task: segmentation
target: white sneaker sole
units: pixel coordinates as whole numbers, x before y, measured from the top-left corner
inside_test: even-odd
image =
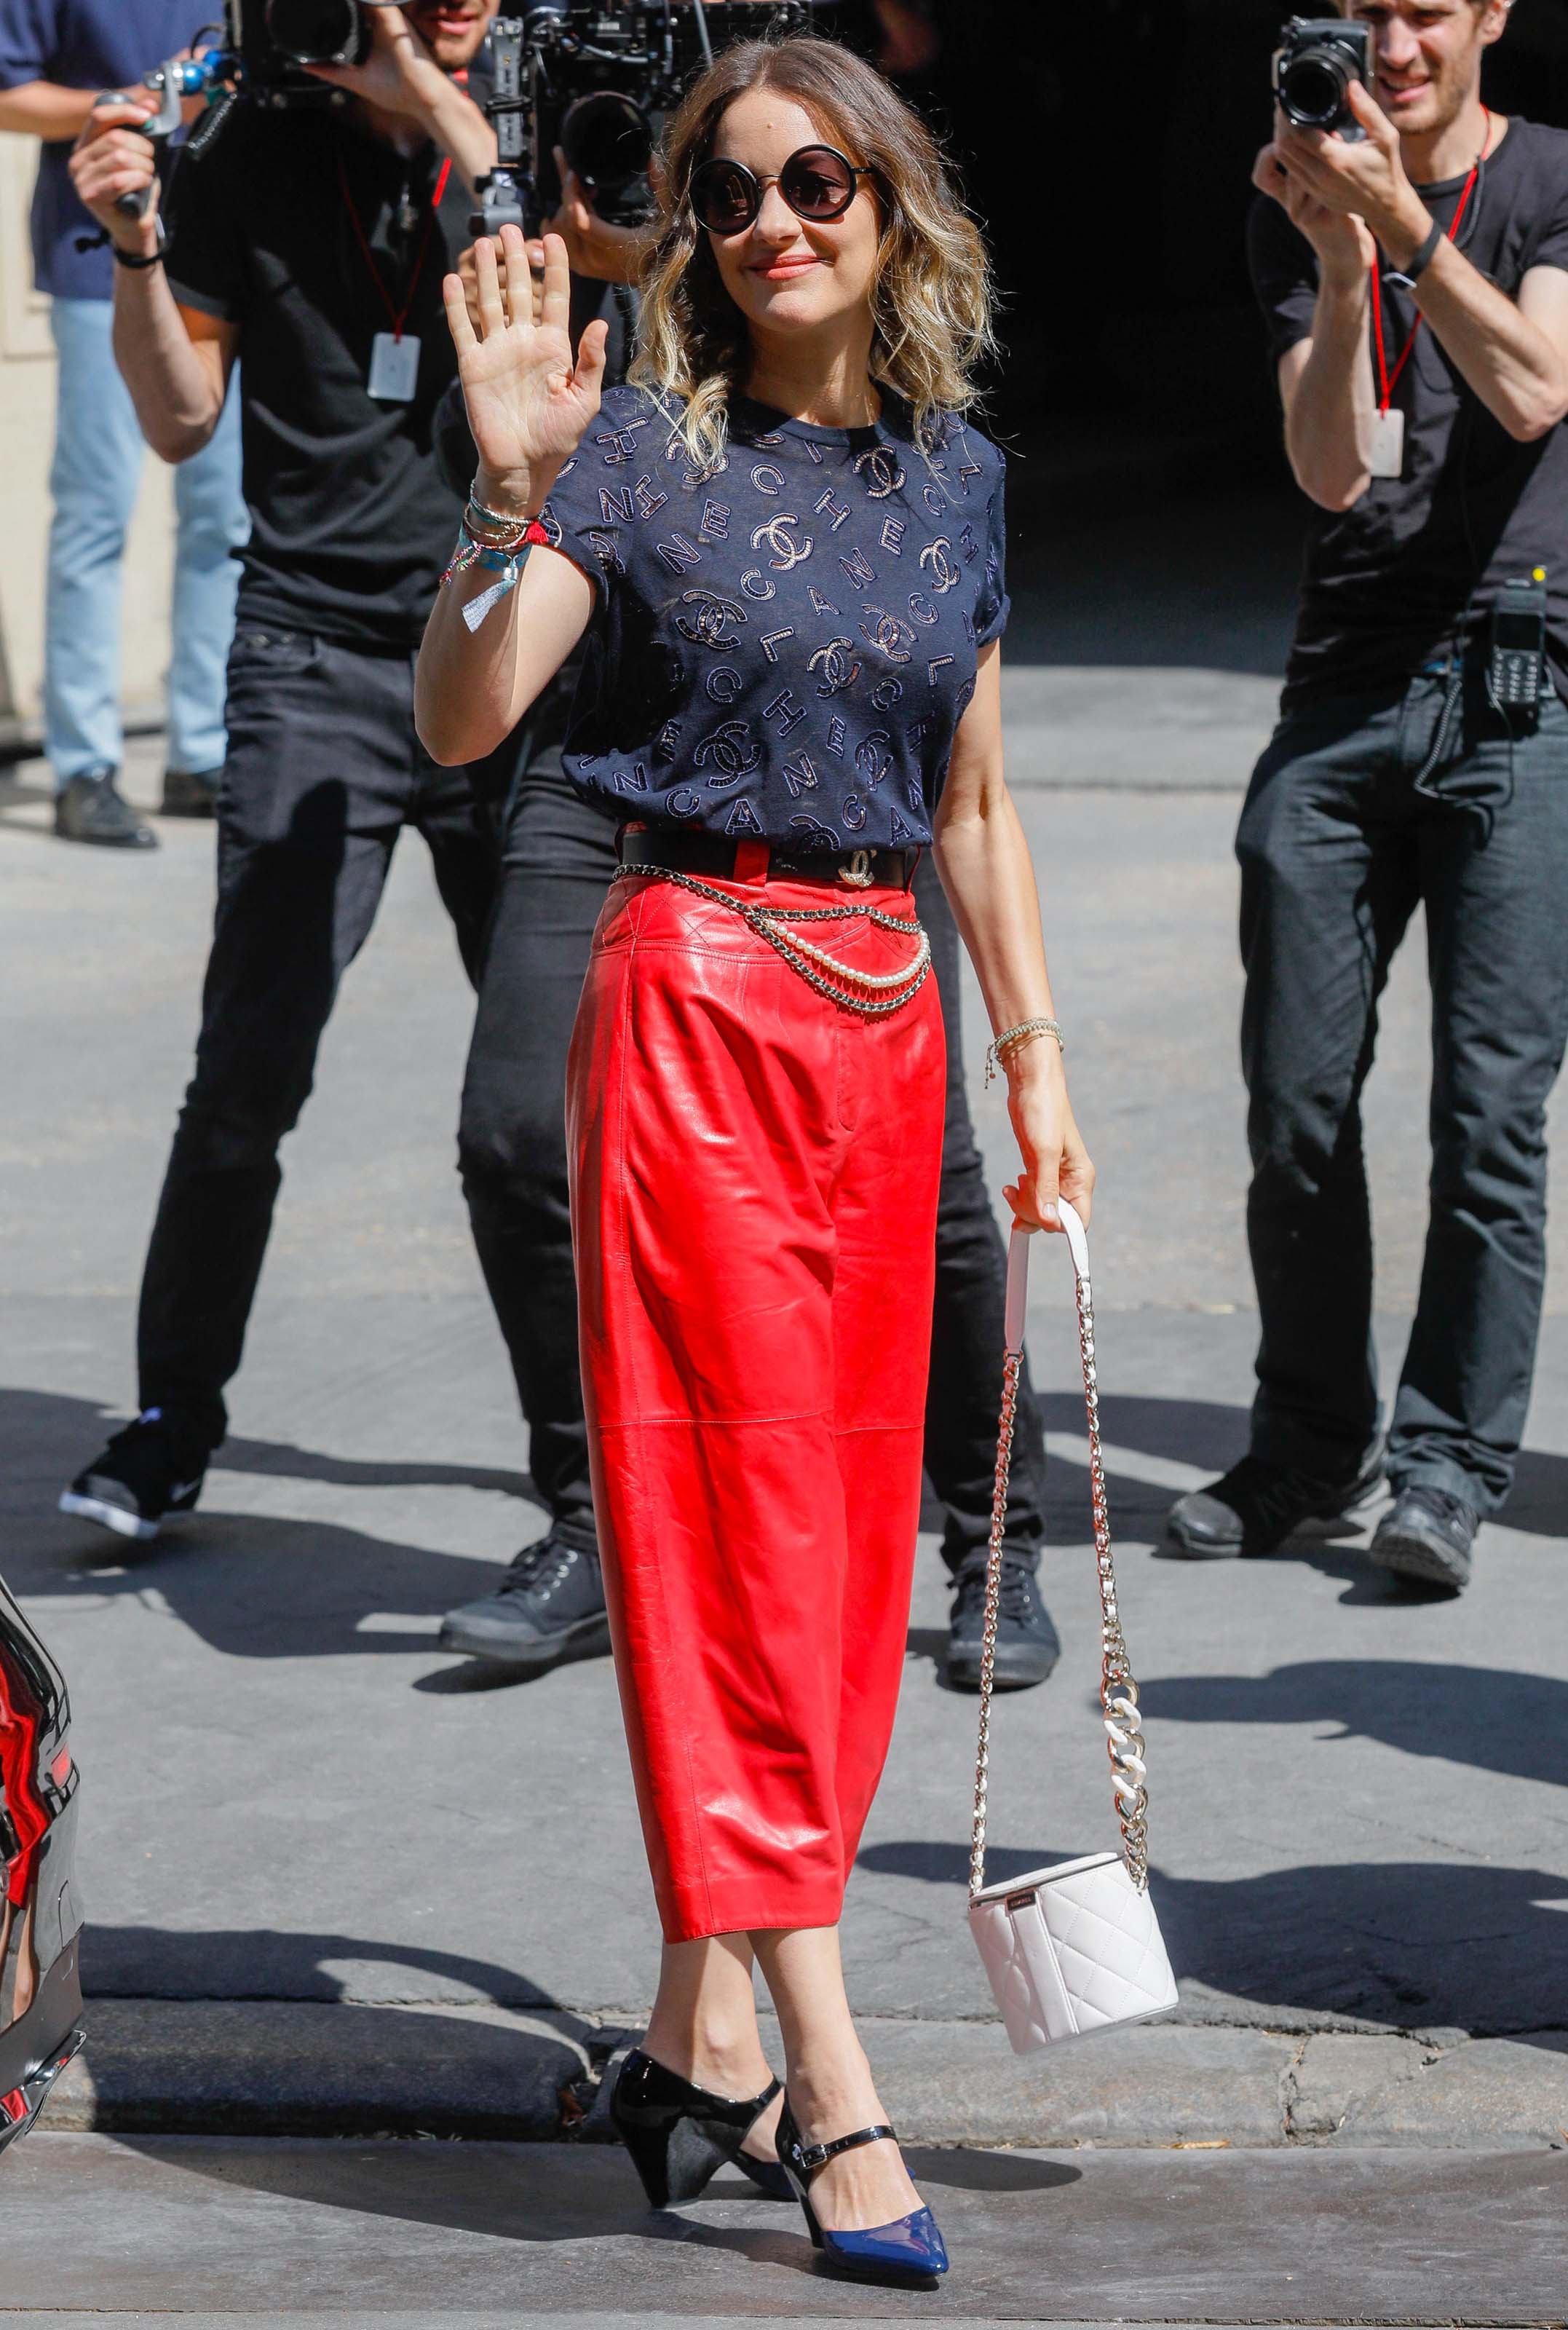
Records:
[[[140,1541],[150,1541],[159,1535],[160,1523],[146,1520],[105,1501],[81,1495],[69,1490],[61,1493],[57,1507],[61,1512],[85,1518],[118,1535]]]

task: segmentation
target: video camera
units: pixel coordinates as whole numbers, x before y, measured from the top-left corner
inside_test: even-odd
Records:
[[[494,234],[507,223],[534,233],[558,204],[562,191],[553,156],[559,147],[600,215],[614,223],[637,223],[647,212],[647,172],[664,118],[678,102],[688,80],[712,62],[716,49],[741,40],[806,31],[832,16],[837,0],[534,0],[522,14],[496,17],[489,39],[494,89],[486,107],[497,134],[497,166],[480,189],[483,208],[471,220],[472,232]]]
[[[1349,88],[1355,80],[1369,88],[1372,76],[1372,40],[1370,27],[1340,18],[1312,20],[1298,17],[1285,24],[1274,60],[1273,88],[1280,111],[1294,127],[1337,133],[1350,142],[1365,137],[1349,107]]]

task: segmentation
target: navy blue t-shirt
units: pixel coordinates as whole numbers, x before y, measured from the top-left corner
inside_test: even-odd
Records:
[[[975,429],[949,416],[929,460],[914,444],[907,412],[888,396],[876,425],[848,431],[815,427],[741,400],[732,404],[730,450],[721,471],[697,478],[665,413],[646,390],[613,388],[542,513],[556,545],[595,581],[596,604],[563,755],[568,774],[585,798],[617,819],[688,827],[809,850],[925,844],[958,723],[973,695],[978,648],[999,636],[1006,622],[1003,455]]]
[[[202,26],[222,12],[210,0],[0,0],[0,90],[40,81],[93,91],[130,87],[154,68],[187,47]],[[106,248],[79,253],[74,240],[98,232],[97,223],[77,199],[69,174],[72,141],[43,144],[31,213],[36,289],[53,297],[110,300],[114,264]]]

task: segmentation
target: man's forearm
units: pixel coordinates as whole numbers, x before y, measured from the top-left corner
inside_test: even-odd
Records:
[[[113,327],[113,349],[146,442],[165,462],[179,463],[203,450],[213,435],[222,410],[222,363],[215,342],[199,352],[191,340],[162,266],[134,270],[117,266]]]
[[[1420,277],[1414,293],[1423,317],[1469,386],[1509,434],[1525,442],[1539,439],[1560,422],[1568,410],[1568,363],[1544,333],[1522,314],[1516,303],[1487,279],[1446,237]]]
[[[1289,402],[1286,433],[1288,453],[1299,484],[1311,498],[1326,508],[1345,510],[1359,499],[1370,482],[1371,442],[1375,407],[1367,336],[1367,289],[1365,281],[1355,285],[1325,283],[1318,293],[1308,358]]]
[[[477,181],[494,170],[496,159],[496,137],[486,115],[458,87],[443,78],[442,89],[426,110],[427,124],[433,140],[449,155],[472,194],[477,195]]]
[[[42,80],[0,91],[0,130],[35,137],[48,142],[74,141],[82,130],[97,102],[96,92],[66,88]]]

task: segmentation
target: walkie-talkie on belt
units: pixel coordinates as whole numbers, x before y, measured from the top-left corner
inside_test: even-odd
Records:
[[[1537,567],[1530,576],[1504,582],[1492,608],[1488,682],[1492,701],[1504,712],[1516,711],[1530,716],[1537,713],[1544,684],[1548,597],[1545,569]]]

